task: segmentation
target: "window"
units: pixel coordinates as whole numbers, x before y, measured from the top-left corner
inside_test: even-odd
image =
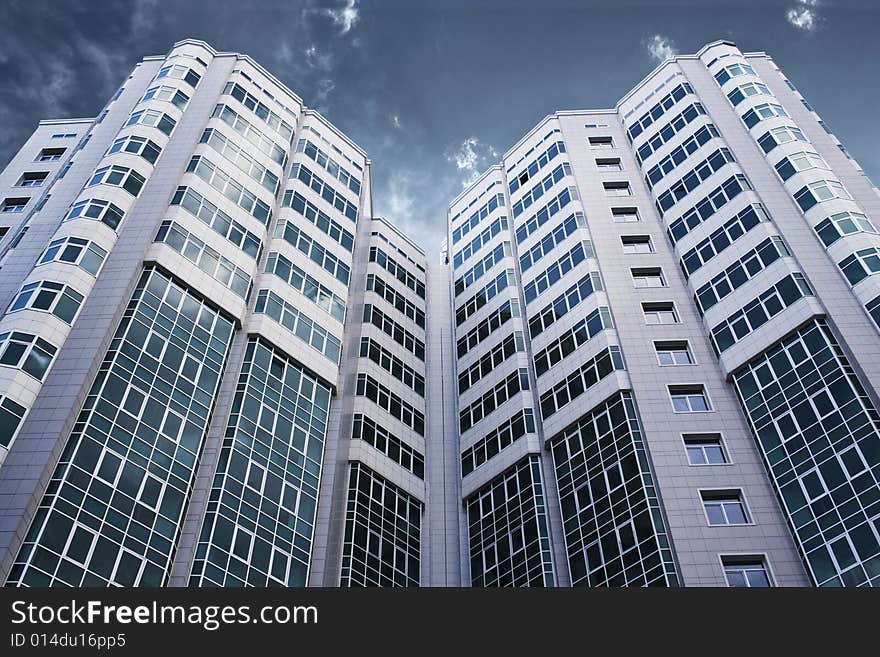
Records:
[[[36,161],[42,162],[52,162],[60,160],[67,148],[43,148],[36,159]]]
[[[865,278],[873,274],[880,272],[880,249],[871,246],[871,248],[859,250],[840,261],[838,265],[841,270],[851,285],[855,285]]]
[[[754,278],[781,257],[791,256],[781,237],[771,236],[763,241],[705,284],[697,288],[694,296],[701,313],[706,311],[727,296]]]
[[[783,126],[773,129],[758,138],[758,143],[766,154],[771,152],[776,146],[794,141],[799,141],[806,142],[807,140],[801,130],[792,126]]]
[[[528,164],[519,175],[513,176],[509,185],[509,192],[512,194],[536,175],[541,169],[547,165],[560,153],[565,153],[565,146],[563,142],[559,141],[554,143],[536,159]],[[508,169],[508,174],[523,161],[521,160]],[[460,212],[453,220],[453,223],[461,214]]]
[[[772,587],[763,557],[756,557],[738,556],[734,557],[722,556],[722,563],[728,587]]]
[[[613,140],[611,136],[597,136],[595,137],[589,137],[588,141],[590,148],[595,149],[609,148],[613,148]]]
[[[8,233],[11,227],[7,226],[0,226],[0,240],[2,240]]]
[[[794,194],[794,198],[803,211],[806,212],[818,203],[837,198],[852,200],[851,196],[840,182],[828,180],[821,180],[809,184],[803,187]]]
[[[621,239],[624,253],[631,254],[638,254],[653,253],[654,251],[650,236],[644,235],[636,235],[632,236],[622,236]]]
[[[728,148],[719,148],[706,158],[697,164],[694,168],[681,178],[671,184],[670,188],[658,197],[656,204],[662,215],[678,202],[682,200],[715,173],[722,169],[728,163],[736,162]]]
[[[85,187],[88,188],[99,184],[103,184],[121,187],[136,197],[140,191],[145,182],[145,178],[136,171],[130,168],[114,165],[100,168],[94,174]]]
[[[6,198],[3,203],[2,208],[0,208],[0,212],[5,213],[19,213],[23,212],[26,205],[30,199],[28,198]]]
[[[156,77],[157,80],[165,77],[183,80],[193,88],[197,86],[202,76],[197,72],[182,65],[177,64],[162,67]]]
[[[784,278],[711,329],[711,336],[716,353],[719,354],[734,345],[739,340],[762,326],[772,318],[805,296],[812,296],[812,291],[803,274],[795,272]]]
[[[829,170],[828,165],[821,156],[815,153],[807,151],[803,151],[789,155],[778,162],[775,166],[777,172],[783,181],[787,180],[796,173],[807,170],[817,168]]]
[[[738,76],[746,74],[755,75],[755,71],[750,65],[743,63],[734,63],[723,68],[714,76],[719,85],[722,86],[732,78]]]
[[[666,287],[666,283],[660,267],[653,268],[635,268],[631,269],[632,276],[635,288],[651,288]]]
[[[3,397],[0,403],[0,447],[9,448],[24,415],[27,409],[8,397]]]
[[[706,114],[705,110],[700,103],[692,103],[681,112],[674,117],[653,136],[639,147],[636,153],[637,160],[641,164],[662,146],[683,130],[688,125],[701,116]]]
[[[723,444],[721,434],[713,433],[706,433],[702,434],[684,434],[683,438],[689,465],[715,465],[726,464],[730,462]]]
[[[763,221],[769,220],[763,207],[757,203],[749,206],[742,210],[690,250],[684,254],[680,260],[680,265],[687,278],[710,260],[723,251],[753,228]]]
[[[742,496],[741,491],[737,490],[729,491],[701,491],[701,495],[705,512],[710,526],[749,524],[750,522]]]
[[[269,205],[240,184],[237,176],[229,174],[210,161],[207,157],[196,155],[191,159],[186,172],[193,172],[200,178],[240,207],[244,209],[263,224],[268,224],[272,211]],[[323,228],[318,220],[307,217]]]
[[[877,229],[866,216],[858,212],[840,212],[820,221],[813,229],[819,236],[825,246],[830,246],[845,235],[850,235],[854,233],[876,233]]]
[[[126,124],[128,126],[140,124],[152,127],[155,127],[165,135],[170,135],[176,125],[176,121],[167,114],[154,110],[142,110],[133,113]]]
[[[48,172],[27,172],[22,175],[17,184],[20,187],[38,187],[42,186],[48,176]]]
[[[607,182],[603,183],[606,196],[612,197],[631,196],[632,194],[629,183],[624,181],[620,181],[618,182]]]
[[[247,108],[284,138],[286,142],[290,142],[294,135],[294,130],[292,126],[282,119],[237,83],[231,81],[227,83],[223,93],[230,95]]]
[[[735,88],[727,94],[734,108],[741,103],[745,98],[757,95],[772,95],[768,88],[764,84],[758,83],[748,83]]]
[[[96,244],[85,239],[74,237],[66,237],[52,241],[38,262],[39,265],[54,261],[65,262],[75,264],[95,277],[108,252]]]
[[[689,348],[688,341],[669,341],[667,342],[655,342],[654,344],[660,366],[666,366],[689,365],[695,362]]]
[[[11,313],[28,308],[35,310],[50,312],[66,323],[71,324],[82,302],[84,297],[70,287],[60,283],[49,281],[37,281],[24,285],[7,312]]]
[[[184,110],[189,100],[189,96],[180,91],[168,86],[157,86],[149,89],[142,98],[142,101],[153,99],[161,101],[169,102],[176,106],[179,110]]]
[[[679,385],[669,386],[669,392],[674,412],[679,413],[702,412],[707,412],[712,410],[706,393],[703,385],[699,384],[697,385]]]
[[[709,219],[724,206],[746,190],[751,190],[752,186],[743,175],[735,174],[725,181],[673,222],[666,231],[672,242],[676,243],[698,226]]]
[[[711,139],[719,136],[717,129],[711,124],[703,126],[649,170],[645,178],[647,184],[651,188],[682,163],[691,155]]]
[[[16,248],[23,238],[27,232],[30,226],[24,226],[13,238],[10,243],[10,249]]]
[[[226,137],[220,131],[213,128],[206,128],[199,143],[206,143],[249,176],[260,184],[274,195],[276,195],[279,181],[277,176],[253,158],[244,150]],[[311,172],[303,164],[295,164],[291,172],[291,178],[298,178],[319,194],[331,205],[343,212],[352,220],[356,220],[357,209]]]
[[[825,481],[821,474],[819,468],[815,468],[806,472],[798,477],[802,488],[806,497],[807,501],[811,503],[829,493],[829,490]]]
[[[577,242],[574,247],[553,263],[524,287],[524,295],[526,304],[533,302],[545,291],[562,279],[588,257],[588,251],[583,242]]]
[[[64,221],[68,221],[81,216],[100,221],[108,226],[115,231],[121,222],[124,216],[123,211],[115,205],[104,200],[96,199],[86,199],[73,205],[70,211]]]
[[[38,212],[43,209],[45,205],[51,197],[51,194],[46,194],[37,203],[34,208],[34,212]]]
[[[120,138],[115,141],[108,151],[107,155],[118,152],[123,152],[138,155],[147,160],[150,164],[154,164],[161,152],[161,148],[151,140],[144,137],[131,135],[129,136]]]
[[[646,324],[651,325],[674,324],[679,322],[673,302],[652,302],[642,304],[643,313],[645,317]]]
[[[601,170],[610,170],[619,171],[623,169],[620,158],[596,158],[596,164],[597,168]]]
[[[258,129],[243,117],[229,107],[223,104],[217,104],[211,118],[218,118],[231,127],[273,160],[284,167],[286,163],[287,155],[284,149],[276,144],[273,140]],[[333,173],[342,181],[349,181],[348,174],[340,170],[337,166]],[[323,166],[332,168],[335,164],[331,164],[331,160],[324,160]]]
[[[742,117],[744,122],[748,128],[752,128],[758,123],[763,120],[774,117],[788,117],[788,115],[782,107],[776,104],[769,103],[765,103],[748,110]]]
[[[174,222],[166,219],[162,223],[154,241],[164,243],[201,269],[204,272],[228,288],[243,299],[247,299],[250,291],[251,280],[248,274],[228,259],[222,256],[209,246]],[[303,278],[300,282],[317,295],[326,291],[309,277],[309,283],[315,284],[310,286]]]
[[[42,380],[57,351],[56,347],[44,340],[32,334],[17,332],[7,332],[0,334],[0,366],[7,366],[21,369],[38,380]]]
[[[514,217],[517,217],[536,202],[558,182],[566,176],[570,176],[572,172],[569,163],[563,162],[557,166],[549,173],[541,179],[536,181],[536,184],[518,201],[512,205],[512,212]],[[461,237],[465,233],[470,230],[470,224],[466,222],[458,229],[453,233],[453,243],[457,242],[457,237]],[[504,206],[503,196],[499,196],[498,206]]]
[[[612,215],[612,219],[614,223],[632,223],[640,221],[638,210],[634,207],[616,207],[611,209]]]
[[[689,84],[683,83],[676,87],[662,98],[651,108],[644,113],[628,130],[628,134],[631,142],[646,129],[653,124],[678,102],[693,91]]]

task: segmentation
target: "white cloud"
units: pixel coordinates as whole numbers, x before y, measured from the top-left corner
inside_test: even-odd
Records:
[[[329,107],[327,103],[329,96],[336,88],[336,84],[331,78],[324,78],[317,81],[315,97],[315,109],[323,114],[327,114]]]
[[[497,153],[493,147],[481,143],[477,138],[472,136],[465,139],[455,148],[447,149],[446,160],[454,164],[459,173],[464,175],[462,182],[462,187],[467,187],[478,179],[482,170],[489,162],[490,158],[497,158]]]
[[[359,15],[358,0],[346,0],[344,7],[334,9],[328,8],[324,10],[324,14],[332,20],[334,24],[340,26],[342,35],[348,33],[359,20]]]
[[[156,15],[159,11],[158,0],[136,0],[134,4],[134,9],[132,13],[132,19],[131,24],[132,32],[135,37],[142,37],[155,29],[156,25]]]
[[[306,62],[309,67],[326,71],[330,70],[333,65],[333,58],[331,53],[320,52],[314,44],[308,47],[304,52]]]
[[[817,10],[819,4],[818,0],[797,0],[795,6],[789,8],[786,12],[786,20],[794,27],[808,33],[812,33],[818,26],[821,19]]]
[[[290,45],[286,42],[282,42],[276,51],[276,56],[279,62],[283,64],[291,64],[293,60],[293,50]]]
[[[676,55],[677,51],[673,42],[666,36],[659,34],[654,34],[643,43],[646,48],[650,56],[660,64],[667,59]]]
[[[398,226],[409,225],[414,221],[414,212],[416,205],[415,198],[410,190],[412,181],[406,173],[395,173],[391,177],[386,194],[387,198],[384,205],[387,209],[387,218]]]
[[[396,114],[391,117],[391,121],[393,126],[398,129],[401,129],[401,124],[398,114],[397,116]]]

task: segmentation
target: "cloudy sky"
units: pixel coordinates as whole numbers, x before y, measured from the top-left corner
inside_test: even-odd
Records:
[[[316,0],[87,0],[0,0],[0,23],[6,27],[0,46],[0,166],[4,166],[41,118],[94,116],[142,56],[165,53],[175,41],[188,37],[205,40],[219,50],[248,52],[367,151],[373,162],[373,196],[376,212],[396,222],[434,257],[441,240],[448,202],[544,116],[557,109],[609,108],[667,55],[693,52],[707,42],[722,38],[734,40],[744,51],[767,50],[875,181],[880,181],[880,75],[879,2],[875,0],[602,0],[504,0],[342,0],[323,2]]]

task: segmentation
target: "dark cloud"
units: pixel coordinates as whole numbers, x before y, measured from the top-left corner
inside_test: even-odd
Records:
[[[880,134],[874,122],[880,94],[874,62],[880,60],[880,45],[874,34],[880,13],[874,1],[826,1],[816,5],[798,0],[685,1],[467,0],[430,3],[396,0],[281,1],[159,0],[4,0],[0,6],[0,23],[6,27],[0,49],[0,77],[5,82],[0,101],[0,163],[7,162],[41,118],[95,115],[141,57],[166,52],[175,41],[188,37],[206,40],[219,50],[245,52],[269,69],[367,151],[373,162],[373,206],[422,243],[435,258],[449,201],[461,191],[463,182],[485,168],[547,114],[557,109],[610,107],[671,51],[690,52],[717,38],[732,38],[743,50],[767,50],[872,177],[880,180]],[[822,29],[804,30],[791,23],[789,9],[803,5],[815,12]]]

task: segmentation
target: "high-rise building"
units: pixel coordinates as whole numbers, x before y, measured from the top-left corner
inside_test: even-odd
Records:
[[[880,194],[766,53],[742,53],[727,41],[664,62],[611,110],[557,112],[545,118],[451,204],[441,264],[429,264],[424,251],[371,209],[370,161],[362,150],[253,60],[187,39],[165,56],[144,58],[96,119],[44,121],[0,177],[0,309],[0,577],[7,585],[278,586],[720,586],[880,584],[880,276]]]

